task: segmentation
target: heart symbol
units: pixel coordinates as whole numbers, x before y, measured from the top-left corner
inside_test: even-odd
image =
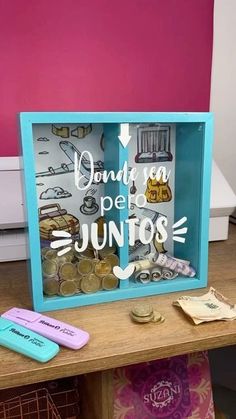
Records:
[[[121,280],[124,280],[130,277],[133,273],[135,268],[133,264],[129,264],[125,269],[120,268],[122,267],[116,266],[113,269],[113,271],[114,275]]]

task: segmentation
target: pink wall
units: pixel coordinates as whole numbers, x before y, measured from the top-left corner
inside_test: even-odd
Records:
[[[96,111],[207,111],[209,104],[212,38],[213,0],[30,0],[18,0],[12,1],[0,0],[0,156],[18,155],[17,113],[21,111]]]

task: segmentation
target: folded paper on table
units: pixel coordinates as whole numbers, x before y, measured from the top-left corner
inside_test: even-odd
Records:
[[[218,320],[223,320],[227,321],[236,319],[236,306],[230,302],[227,298],[217,291],[211,286],[209,290],[205,295],[195,297],[189,296],[182,296],[176,300],[173,304],[181,308],[187,315],[191,317],[195,324],[199,324],[203,322]]]

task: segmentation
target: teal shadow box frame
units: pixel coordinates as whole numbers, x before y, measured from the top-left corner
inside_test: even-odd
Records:
[[[185,290],[201,288],[207,286],[208,266],[208,237],[211,171],[213,128],[213,117],[211,113],[166,113],[120,112],[115,113],[97,112],[25,112],[20,114],[20,120],[23,155],[23,162],[28,226],[29,244],[31,289],[34,309],[38,311],[46,311],[114,301],[124,299],[147,296]],[[128,157],[128,150],[122,146],[118,138],[121,123],[163,123],[176,124],[176,152],[175,175],[175,193],[174,216],[175,221],[186,215],[188,219],[188,231],[185,245],[175,242],[174,247],[174,255],[179,258],[190,260],[192,265],[196,268],[197,274],[194,278],[179,277],[175,280],[167,280],[156,283],[138,284],[129,279],[121,280],[118,289],[107,291],[102,291],[92,294],[81,294],[68,297],[46,297],[43,293],[38,213],[35,174],[35,167],[33,143],[33,124],[64,124],[81,123],[103,124],[105,140],[104,162],[107,170],[120,170]],[[118,195],[128,195],[128,188],[121,182],[114,182],[105,186],[105,193],[114,199]],[[128,209],[122,210],[110,210],[109,218],[119,222],[128,218]],[[120,265],[124,269],[128,263],[128,240],[125,240],[125,246],[119,249]]]

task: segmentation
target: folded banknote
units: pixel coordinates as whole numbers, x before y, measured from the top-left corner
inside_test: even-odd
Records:
[[[211,287],[207,293],[201,296],[196,297],[190,296],[182,296],[172,303],[174,305],[180,307],[187,315],[191,317],[195,324],[199,324],[203,322],[213,321],[218,320],[223,320],[227,321],[236,319],[236,305],[231,303],[227,298],[217,291],[212,287]]]

